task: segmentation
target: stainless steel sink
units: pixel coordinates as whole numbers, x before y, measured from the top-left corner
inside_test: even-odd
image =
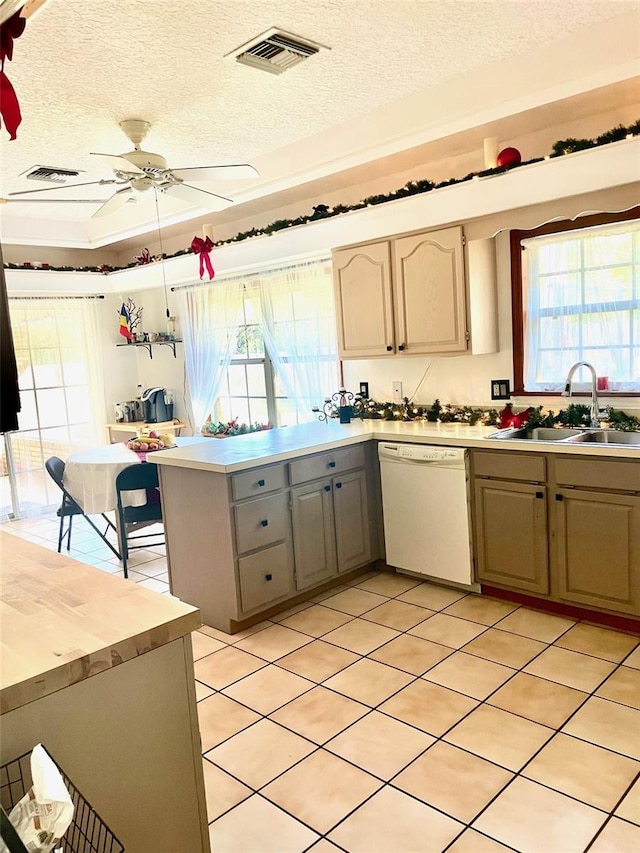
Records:
[[[488,437],[492,439],[507,440],[513,440],[554,441],[561,441],[570,439],[574,437],[580,437],[584,434],[583,430],[571,428],[534,428],[532,431],[525,428],[503,430]]]
[[[640,432],[628,432],[617,430],[598,430],[584,432],[569,439],[569,443],[591,443],[621,445],[630,446],[640,446]]]

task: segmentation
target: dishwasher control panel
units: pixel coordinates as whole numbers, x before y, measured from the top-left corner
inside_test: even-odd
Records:
[[[378,449],[380,458],[387,458],[410,461],[423,462],[465,462],[465,449],[446,448],[438,446],[414,444],[404,444],[380,442]]]

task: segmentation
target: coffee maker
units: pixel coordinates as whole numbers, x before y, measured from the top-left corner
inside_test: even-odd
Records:
[[[139,398],[144,405],[145,414],[144,419],[146,423],[157,423],[169,421],[173,420],[173,403],[166,403],[167,394],[164,388],[157,387],[146,389]]]

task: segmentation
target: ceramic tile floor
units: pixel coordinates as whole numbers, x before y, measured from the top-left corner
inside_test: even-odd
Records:
[[[206,626],[193,635],[194,663],[212,849],[216,853],[280,853],[346,851],[350,853],[495,853],[509,849],[529,853],[624,853],[640,849],[640,639],[636,637],[396,575],[370,573],[232,637]],[[135,554],[131,580],[167,593],[166,566],[161,549]],[[110,573],[122,570],[98,539],[79,527],[71,555]],[[57,530],[54,517],[2,526],[16,534],[55,549]]]

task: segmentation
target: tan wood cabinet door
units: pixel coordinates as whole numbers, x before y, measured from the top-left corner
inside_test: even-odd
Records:
[[[333,478],[334,508],[338,571],[343,572],[354,569],[369,562],[371,558],[366,472],[362,470]]]
[[[337,568],[334,525],[333,490],[331,479],[293,488],[290,492],[297,589],[301,590],[330,578],[336,574]]]
[[[620,612],[640,614],[640,496],[604,493],[575,489],[559,489],[554,498],[557,544],[556,565],[560,597],[565,600]]]
[[[333,253],[333,264],[339,352],[341,358],[364,358],[383,355],[394,352],[390,251],[390,242],[384,241],[360,247],[338,250]]]
[[[480,580],[496,583],[517,589],[545,594],[549,592],[546,487],[539,485],[476,478],[475,483],[476,544],[477,554],[477,573]]]
[[[416,354],[463,352],[467,350],[467,338],[462,227],[457,227],[398,238],[393,241],[393,264],[395,332],[397,350],[409,355]]]

